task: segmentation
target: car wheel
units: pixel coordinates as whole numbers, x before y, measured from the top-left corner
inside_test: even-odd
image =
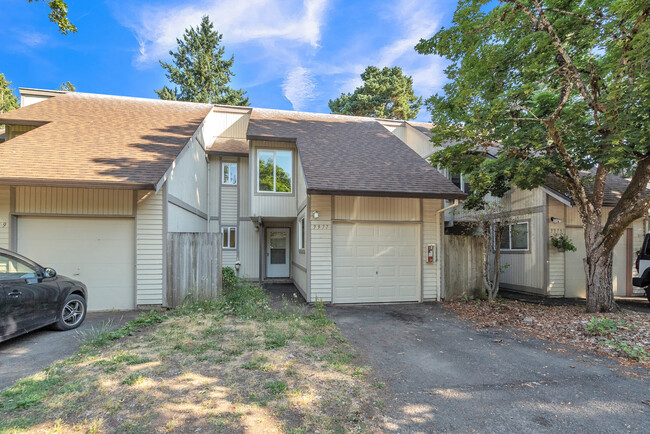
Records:
[[[58,314],[56,323],[55,324],[55,328],[59,330],[70,330],[79,326],[85,318],[86,314],[86,302],[84,298],[75,294],[71,294],[66,299]]]

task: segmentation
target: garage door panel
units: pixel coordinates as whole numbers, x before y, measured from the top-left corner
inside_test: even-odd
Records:
[[[333,303],[361,303],[407,301],[420,301],[419,246],[419,224],[344,224],[340,223],[333,226]],[[353,248],[355,255],[349,255],[349,248]]]
[[[131,309],[135,308],[135,256],[134,237],[135,227],[133,219],[110,218],[106,219],[92,218],[42,217],[30,217],[24,216],[18,218],[18,227],[17,242],[18,252],[45,266],[53,267],[59,274],[79,280],[88,286],[89,296],[89,310]]]

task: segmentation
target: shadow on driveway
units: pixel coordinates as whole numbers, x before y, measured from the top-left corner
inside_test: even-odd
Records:
[[[116,312],[89,312],[81,327],[70,331],[56,331],[47,327],[32,332],[0,343],[0,390],[10,387],[19,379],[35,374],[48,367],[57,361],[73,355],[83,344],[81,337],[78,333],[93,328],[98,328],[105,324],[110,322],[113,328],[117,328],[123,324],[139,316],[140,312],[134,311],[120,311]]]
[[[541,431],[568,432],[650,432],[650,383],[647,370],[623,368],[615,361],[532,338],[523,338],[512,333],[494,330],[476,330],[471,324],[460,319],[441,304],[421,304],[361,306],[329,306],[327,311],[346,337],[362,354],[362,363],[372,366],[376,379],[385,383],[382,427],[387,431],[406,432],[460,431],[465,432],[536,432]]]

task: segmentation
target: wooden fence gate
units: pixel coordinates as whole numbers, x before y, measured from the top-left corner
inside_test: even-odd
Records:
[[[465,296],[472,296],[479,297],[483,292],[483,279],[482,267],[484,243],[482,237],[457,235],[444,235],[444,294],[445,300],[457,300]]]
[[[220,233],[196,233],[183,232],[179,233],[168,233],[167,246],[167,302],[169,307],[177,307],[187,300],[206,300],[215,299],[221,294],[222,286],[222,249]]]

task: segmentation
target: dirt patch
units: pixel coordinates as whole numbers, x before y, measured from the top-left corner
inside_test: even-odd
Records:
[[[503,300],[493,303],[472,300],[464,302],[449,302],[444,305],[453,310],[462,317],[470,320],[481,328],[496,328],[510,330],[521,330],[555,343],[574,346],[581,350],[591,351],[616,358],[622,363],[628,365],[640,365],[650,368],[650,318],[648,314],[624,310],[618,313],[598,314],[587,314],[582,306],[549,306],[509,300]]]
[[[290,313],[267,319],[246,318],[198,309],[182,315],[168,317],[162,323],[144,331],[133,333],[97,350],[87,349],[77,356],[61,363],[38,375],[21,381],[0,396],[0,431],[115,432],[245,432],[295,432],[372,430],[375,411],[372,382],[367,378],[369,368],[356,364],[357,354],[341,335],[337,327],[323,315]]]

